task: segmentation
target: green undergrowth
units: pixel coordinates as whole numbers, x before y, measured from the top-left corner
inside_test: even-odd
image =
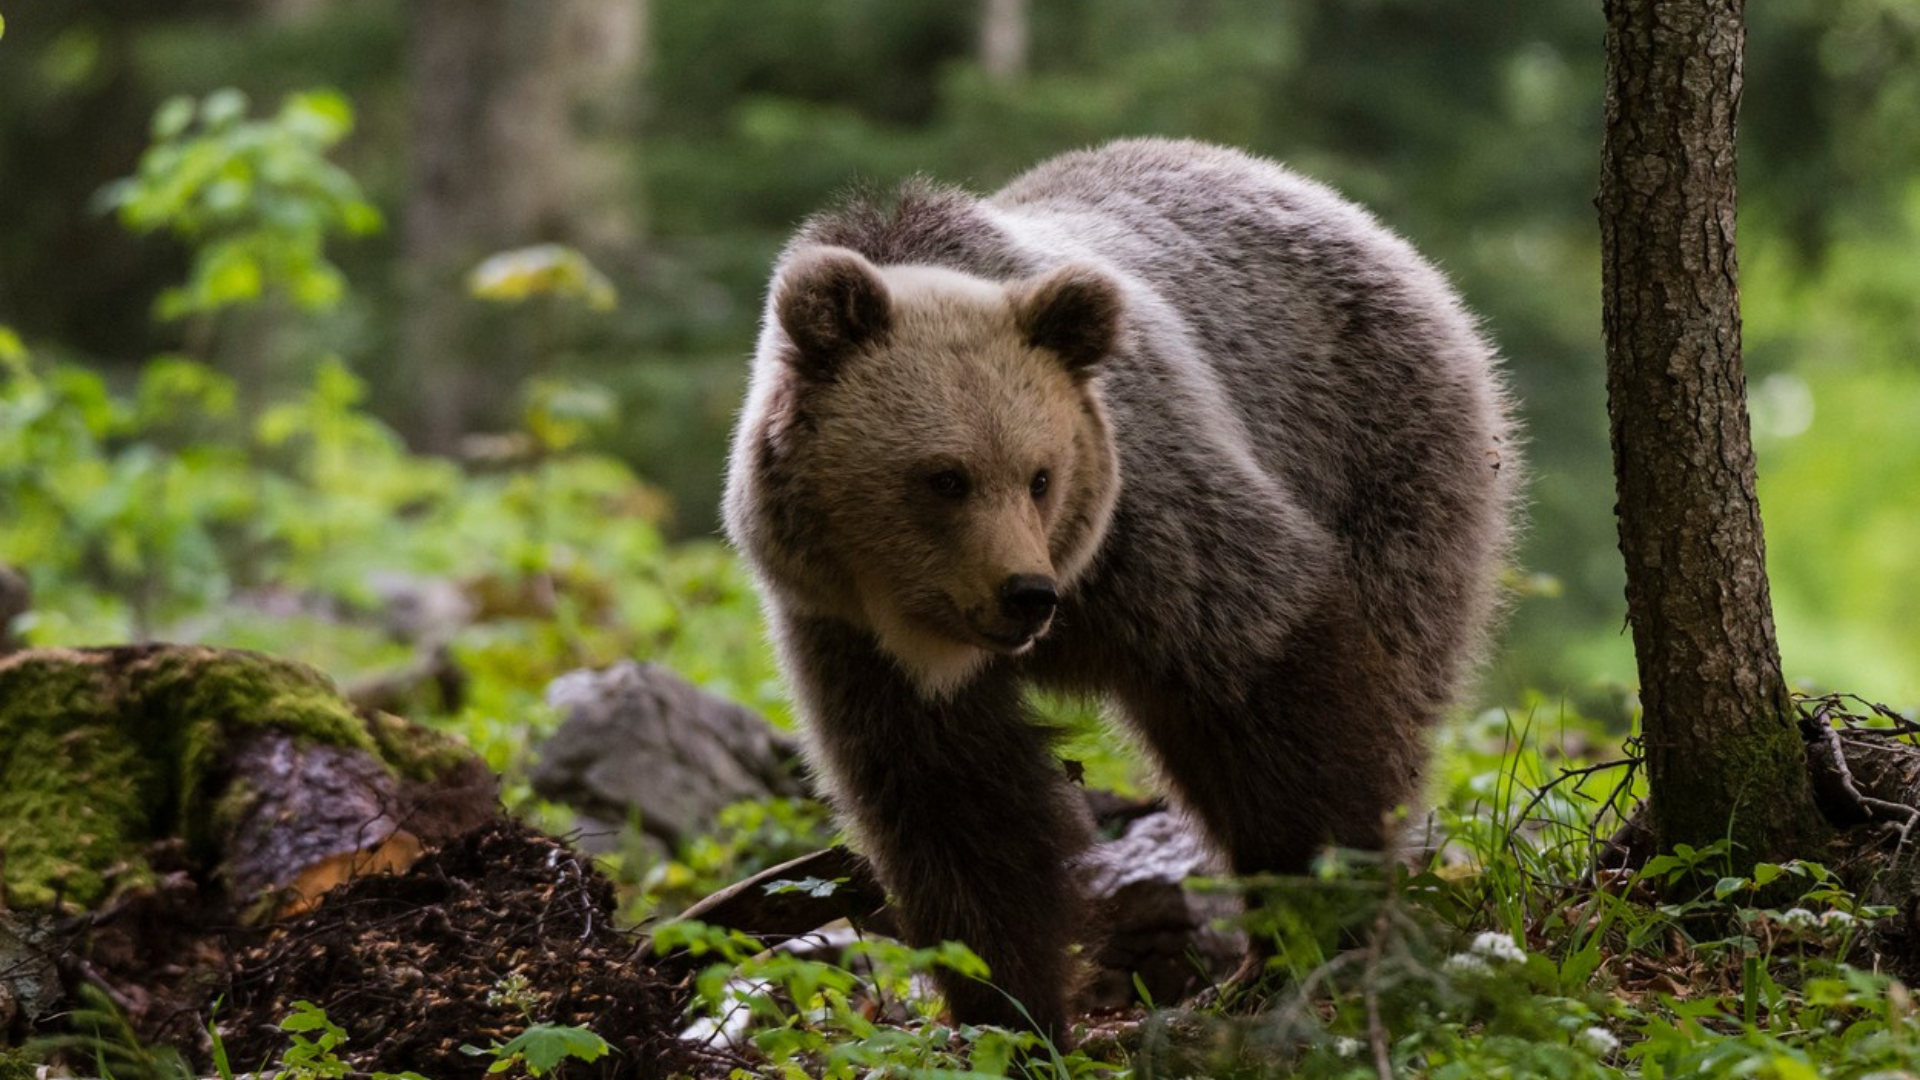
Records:
[[[661,933],[660,944],[694,948],[711,961],[697,982],[694,1011],[711,1028],[727,1027],[747,1062],[733,1075],[780,1078],[961,1075],[1285,1077],[1653,1077],[1869,1078],[1887,1080],[1920,1072],[1920,1031],[1905,984],[1876,970],[1863,944],[1874,923],[1891,911],[1867,904],[1828,867],[1807,861],[1760,865],[1749,878],[1725,873],[1726,845],[1664,853],[1636,871],[1593,871],[1593,856],[1642,792],[1631,760],[1601,726],[1536,703],[1522,714],[1494,713],[1453,727],[1442,750],[1432,824],[1410,831],[1432,850],[1395,862],[1330,851],[1309,876],[1202,883],[1262,901],[1245,923],[1276,946],[1261,1000],[1143,1004],[1127,1017],[1089,1017],[1071,1053],[1027,1035],[950,1024],[914,981],[939,967],[979,974],[972,954],[863,941],[842,964],[800,959],[728,931],[681,924]],[[1711,881],[1698,895],[1672,894],[1683,881]]]
[[[455,696],[428,685],[404,704],[409,716],[458,734],[506,778],[509,803],[534,807],[521,776],[529,749],[557,723],[540,693],[561,672],[636,657],[661,661],[715,691],[787,722],[748,575],[716,542],[668,544],[662,529],[674,511],[660,491],[598,448],[623,423],[606,389],[566,374],[555,354],[532,358],[539,374],[517,387],[518,424],[478,440],[462,461],[412,452],[375,413],[363,371],[390,365],[390,356],[316,353],[291,360],[277,382],[296,388],[272,401],[192,350],[149,357],[115,378],[41,350],[0,325],[0,563],[20,568],[33,584],[33,608],[10,629],[31,646],[160,641],[206,643],[300,657],[347,686],[401,672],[442,650],[461,677]],[[303,325],[351,295],[353,284],[329,259],[324,243],[380,228],[352,179],[325,159],[354,124],[350,104],[329,90],[290,95],[276,112],[253,119],[245,96],[228,91],[163,104],[138,171],[100,195],[129,230],[170,234],[194,255],[186,282],[157,301],[157,316],[186,323],[188,343],[272,325],[296,341]],[[493,259],[469,283],[473,301],[517,305],[535,322],[572,307],[595,313],[616,300],[607,283],[577,253],[544,246]]]

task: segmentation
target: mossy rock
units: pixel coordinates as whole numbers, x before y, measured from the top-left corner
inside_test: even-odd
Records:
[[[9,906],[91,908],[113,888],[143,880],[142,849],[154,839],[181,836],[197,858],[211,859],[221,831],[227,767],[235,747],[248,737],[274,731],[311,744],[359,751],[401,779],[426,782],[472,759],[462,747],[441,736],[392,717],[358,714],[326,676],[298,662],[242,651],[160,645],[91,649],[35,649],[0,658],[0,883]]]

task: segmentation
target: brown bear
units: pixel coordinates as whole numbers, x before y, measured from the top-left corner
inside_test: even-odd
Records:
[[[1494,353],[1442,276],[1400,239],[1327,188],[1237,150],[1147,139],[1066,155],[1038,166],[988,199],[918,181],[886,201],[858,199],[806,222],[778,263],[729,467],[727,532],[755,570],[816,765],[853,834],[877,866],[912,941],[963,940],[990,964],[993,985],[952,977],[943,985],[956,1018],[1063,1030],[1080,914],[1067,865],[1089,840],[1083,812],[1023,694],[1028,684],[1105,697],[1237,872],[1301,872],[1322,845],[1382,848],[1391,810],[1415,797],[1429,728],[1447,707],[1487,630],[1516,487],[1512,427]]]

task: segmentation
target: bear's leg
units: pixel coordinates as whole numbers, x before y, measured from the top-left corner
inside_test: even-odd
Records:
[[[787,664],[812,734],[814,758],[891,894],[901,923],[916,947],[954,939],[969,945],[990,966],[992,986],[954,974],[940,977],[956,1020],[1034,1028],[1056,1039],[1064,1035],[1070,989],[1075,981],[1069,950],[1081,928],[1079,898],[1067,865],[1091,839],[1084,811],[1052,753],[1046,731],[1031,720],[1018,684],[1006,671],[990,669],[946,699],[927,702],[863,631],[830,620],[792,620],[783,634]]]
[[[1292,637],[1288,654],[1265,665],[1236,693],[1221,687],[1161,683],[1134,687],[1122,694],[1122,705],[1147,742],[1180,799],[1202,822],[1239,874],[1305,872],[1317,850],[1328,844],[1372,850],[1387,847],[1392,809],[1416,796],[1432,705],[1424,705],[1417,684],[1343,606],[1330,606],[1306,621]]]

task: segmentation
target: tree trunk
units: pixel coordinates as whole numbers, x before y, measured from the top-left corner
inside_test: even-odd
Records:
[[[514,381],[497,329],[479,325],[464,296],[463,277],[481,258],[503,248],[552,240],[574,244],[597,256],[618,255],[636,242],[637,199],[632,177],[634,130],[647,13],[646,0],[420,0],[412,6],[412,171],[403,234],[410,300],[403,344],[419,413],[409,432],[427,449],[446,452],[483,416],[490,396]]]
[[[1606,0],[1608,67],[1600,210],[1610,423],[1628,611],[1642,686],[1643,728],[1655,837],[1662,850],[1732,838],[1735,865],[1817,851],[1825,829],[1814,807],[1774,633],[1741,360],[1735,236],[1735,130],[1742,80],[1743,0]]]
[[[1026,75],[1029,53],[1028,0],[982,0],[979,40],[979,62],[989,81],[998,86],[1008,86],[1018,82]]]

